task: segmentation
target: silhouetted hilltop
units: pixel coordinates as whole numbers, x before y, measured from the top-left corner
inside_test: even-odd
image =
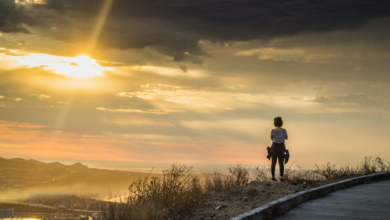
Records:
[[[70,165],[71,168],[76,169],[88,169],[88,166],[86,166],[78,162],[72,165]]]
[[[47,163],[48,166],[52,168],[64,168],[67,166],[58,162],[53,162],[51,163]]]
[[[29,159],[28,160],[19,158],[7,159],[0,157],[0,189],[0,193],[5,197],[18,197],[28,197],[31,191],[47,193],[54,193],[85,192],[89,195],[99,195],[101,197],[105,195],[109,192],[126,191],[132,181],[145,178],[150,173],[143,173],[124,171],[99,169],[97,168],[91,168],[78,162],[68,166],[58,162],[47,163]],[[6,192],[9,196],[4,196]]]
[[[0,168],[29,169],[88,169],[88,166],[86,166],[78,162],[72,165],[65,165],[61,163],[57,162],[46,163],[31,159],[25,160],[27,159],[17,158],[7,159],[0,157]]]
[[[29,160],[25,160],[27,161],[31,164],[39,165],[43,165],[46,163],[42,162],[36,160],[30,159]],[[23,160],[22,158],[21,160]]]

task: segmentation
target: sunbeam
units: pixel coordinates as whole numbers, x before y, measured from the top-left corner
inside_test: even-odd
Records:
[[[94,48],[99,37],[106,20],[111,8],[113,1],[114,0],[105,0],[104,2],[101,10],[98,17],[97,23],[96,23],[91,36],[87,49],[87,54],[91,53]]]

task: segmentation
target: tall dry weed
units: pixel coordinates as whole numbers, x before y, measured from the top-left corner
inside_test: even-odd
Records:
[[[231,176],[222,174],[223,173],[213,172],[215,173],[208,174],[204,174],[204,181],[203,183],[205,192],[209,193],[214,192],[216,192],[224,190],[231,188],[233,182],[233,178]]]
[[[255,174],[254,180],[257,181],[269,181],[271,177],[271,170],[270,165],[261,165],[256,167],[255,168]]]
[[[162,175],[156,176],[149,176],[131,183],[129,189],[129,195],[125,200],[112,203],[105,203],[101,208],[101,213],[104,219],[111,220],[157,220],[162,218],[162,210],[186,210],[190,208],[194,201],[198,201],[206,194],[213,192],[226,190],[236,186],[246,185],[250,182],[249,169],[240,164],[235,166],[228,167],[229,174],[227,175],[215,172],[210,174],[198,175],[194,174],[193,168],[188,166],[183,165],[173,164],[171,169],[163,171]],[[316,168],[311,170],[303,170],[300,166],[294,165],[298,168],[293,168],[295,161],[285,168],[284,178],[287,182],[309,180],[335,180],[390,170],[390,165],[385,162],[384,158],[367,156],[363,162],[355,167],[349,166],[339,166],[330,163],[320,166],[316,164]],[[271,177],[271,170],[269,165],[255,167],[255,181],[269,181]]]
[[[390,169],[389,165],[385,164],[385,159],[378,156],[373,157],[371,156],[366,156],[364,160],[361,165],[362,172],[364,172],[364,174],[372,174],[372,173],[388,171]]]
[[[143,179],[131,182],[129,189],[129,195],[126,200],[122,202],[110,203],[104,207],[102,207],[102,214],[105,219],[127,219],[131,220],[136,219],[144,220],[151,219],[159,219],[159,212],[163,209],[183,210],[187,209],[192,202],[202,196],[203,190],[200,179],[197,175],[194,175],[193,168],[183,165],[172,164],[171,169],[163,171],[162,176],[149,176]]]
[[[231,179],[232,181],[231,186],[238,186],[247,185],[249,182],[249,172],[247,168],[243,165],[239,164],[237,165],[228,167],[229,173],[232,178]]]
[[[350,165],[345,166],[341,166],[337,167],[336,164],[332,164],[328,163],[326,165],[320,166],[316,164],[316,168],[314,172],[325,177],[328,180],[344,179],[356,176],[371,174],[379,172],[390,171],[390,166],[385,163],[385,159],[378,156],[372,157],[374,156],[366,156],[363,162],[355,167],[349,166]]]

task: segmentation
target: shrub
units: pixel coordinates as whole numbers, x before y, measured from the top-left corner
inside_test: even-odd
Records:
[[[234,182],[232,177],[221,173],[213,172],[215,173],[209,174],[205,174],[204,177],[204,181],[203,183],[205,192],[209,193],[214,192],[216,192],[224,190],[231,188],[231,187],[233,183]]]
[[[270,180],[271,176],[271,170],[269,164],[268,166],[264,165],[259,166],[255,167],[255,176],[254,180],[257,181],[266,181]]]
[[[355,167],[347,166],[337,168],[335,164],[332,165],[328,162],[326,166],[324,165],[321,167],[316,164],[316,168],[314,172],[325,177],[328,180],[333,180],[338,179],[349,178],[355,176],[387,171],[390,169],[389,165],[385,165],[385,159],[378,156],[373,157],[371,156],[366,156],[363,162],[359,165]]]
[[[249,181],[249,173],[247,168],[241,164],[234,166],[228,167],[229,174],[225,175],[217,172],[201,175],[194,174],[193,168],[183,165],[173,164],[169,170],[163,171],[162,175],[150,176],[131,183],[129,189],[129,196],[122,201],[112,203],[104,203],[100,208],[103,218],[109,220],[157,220],[162,218],[162,210],[188,211],[194,202],[202,198],[205,194],[229,189],[236,186],[248,185]],[[335,180],[390,170],[390,166],[386,164],[384,158],[367,156],[362,163],[355,167],[349,166],[338,166],[330,163],[320,166],[316,164],[316,168],[312,170],[303,170],[297,165],[297,169],[293,169],[294,162],[285,168],[284,177],[286,181],[323,180]],[[255,181],[269,181],[271,176],[270,166],[263,165],[255,167]]]
[[[361,165],[362,172],[365,174],[372,174],[372,173],[388,171],[389,170],[389,166],[385,164],[385,159],[378,156],[373,157],[371,156],[366,156],[364,160]]]
[[[110,203],[104,207],[101,207],[102,213],[105,219],[130,219],[158,219],[158,211],[164,209],[168,209],[183,210],[187,209],[192,202],[203,194],[203,191],[199,177],[193,174],[193,168],[183,165],[172,164],[171,169],[163,171],[162,176],[149,176],[141,180],[135,181],[130,184],[129,191],[129,195],[126,200],[122,202]]]
[[[233,167],[228,167],[229,172],[231,177],[232,177],[232,181],[231,186],[236,186],[247,185],[249,182],[249,174],[248,169],[244,166],[240,164]]]

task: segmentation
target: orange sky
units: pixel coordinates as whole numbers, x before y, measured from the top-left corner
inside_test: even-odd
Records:
[[[303,166],[332,162],[340,164],[355,164],[368,155],[390,156],[388,149],[390,113],[389,43],[390,32],[387,26],[390,16],[380,9],[383,5],[369,5],[379,13],[360,15],[358,9],[369,6],[351,0],[344,4],[354,4],[353,9],[347,7],[351,20],[341,14],[343,5],[321,2],[314,8],[308,3],[296,8],[297,2],[282,6],[274,1],[256,10],[259,5],[248,6],[239,2],[229,5],[219,1],[220,13],[210,11],[215,1],[192,5],[187,2],[163,1],[149,5],[135,1],[69,1],[66,8],[61,2],[51,5],[45,1],[15,2],[11,0],[0,3],[4,10],[0,10],[0,150],[2,157],[66,161],[126,161],[150,163],[233,164],[267,164],[265,148],[271,144],[270,135],[274,116],[282,116],[290,139],[285,143],[292,154],[292,160]],[[321,7],[337,9],[334,14],[326,14],[317,22]],[[278,16],[283,14],[290,17],[286,21]],[[177,11],[178,6],[188,13]],[[230,16],[220,18],[225,12]]]

